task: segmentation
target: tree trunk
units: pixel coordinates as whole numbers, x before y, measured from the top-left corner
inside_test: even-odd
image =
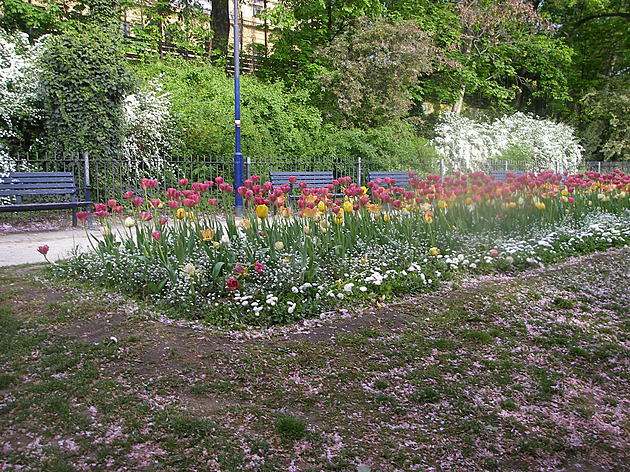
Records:
[[[466,86],[467,85],[463,84],[460,93],[460,97],[457,102],[453,105],[452,112],[456,114],[458,116],[460,116],[463,110],[464,101]]]
[[[214,59],[227,56],[230,25],[229,8],[228,0],[214,0],[212,3],[212,26],[214,34],[212,42],[213,49],[212,58]]]

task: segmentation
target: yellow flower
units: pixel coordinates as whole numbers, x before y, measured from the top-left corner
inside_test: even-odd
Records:
[[[544,210],[546,207],[545,203],[543,202],[536,202],[535,205],[538,210]]]
[[[318,214],[319,210],[316,208],[309,208],[307,207],[302,210],[302,215],[306,218],[313,218]]]
[[[335,218],[334,221],[337,225],[341,225],[342,224],[344,220],[343,215],[344,214],[340,211]]]
[[[353,206],[351,202],[349,201],[345,201],[343,205],[343,208],[346,213],[351,213],[353,210]]]
[[[373,204],[367,204],[366,207],[368,211],[372,213],[376,213],[380,212],[381,208],[381,205]]]
[[[268,216],[269,210],[268,206],[264,204],[256,206],[256,211],[258,218],[264,219]]]
[[[216,248],[220,247],[220,243],[217,241],[213,241],[212,243],[214,248]]]
[[[326,207],[324,201],[320,201],[317,206],[317,207],[320,212],[325,212]]]
[[[564,196],[568,196],[569,193],[567,189],[563,189],[561,192],[562,195]]]
[[[509,202],[508,207],[511,209],[515,209],[517,206],[518,205],[514,202]]]
[[[184,208],[178,208],[177,211],[176,215],[178,219],[182,219],[185,218],[186,214],[186,212]]]
[[[215,232],[214,230],[210,229],[205,229],[207,230],[202,230],[200,231],[202,238],[203,241],[210,241],[213,239]]]
[[[429,254],[433,256],[436,256],[439,252],[438,248],[436,247],[431,247],[429,250]]]
[[[445,208],[449,205],[448,204],[447,202],[443,200],[439,200],[438,203],[438,207],[441,208]]]
[[[471,197],[467,197],[469,198],[466,198],[465,203],[467,205],[471,205],[473,203],[473,199]]]
[[[385,222],[389,222],[391,219],[389,214],[387,213],[386,212],[383,216],[384,223]]]

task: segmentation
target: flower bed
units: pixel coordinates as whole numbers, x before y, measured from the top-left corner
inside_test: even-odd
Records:
[[[400,188],[390,179],[368,183],[368,187],[358,187],[348,178],[339,178],[325,188],[313,189],[294,181],[301,193],[293,209],[288,200],[289,185],[274,188],[254,175],[236,190],[246,203],[243,218],[235,218],[232,202],[234,189],[219,176],[213,181],[191,183],[182,178],[177,189],[160,190],[157,180],[142,180],[143,195],[125,194],[126,201],[95,205],[93,216],[101,221],[102,239],[94,238],[93,252],[77,255],[54,268],[59,275],[102,283],[133,295],[159,300],[175,313],[217,324],[281,324],[321,314],[351,300],[379,303],[393,295],[428,290],[458,272],[512,271],[557,261],[567,256],[630,243],[630,177],[619,171],[604,175],[594,173],[558,175],[550,171],[519,176],[508,174],[507,182],[498,182],[481,172],[444,177],[430,175],[424,180],[412,177],[409,188]],[[80,212],[79,217],[84,223],[89,215]],[[333,194],[343,194],[344,198],[334,199]]]

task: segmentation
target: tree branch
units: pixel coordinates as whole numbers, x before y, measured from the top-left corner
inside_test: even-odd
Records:
[[[602,13],[588,16],[581,19],[574,24],[572,29],[568,36],[569,38],[573,37],[576,33],[578,28],[585,23],[594,19],[610,17],[616,17],[625,18],[630,20],[630,13]]]

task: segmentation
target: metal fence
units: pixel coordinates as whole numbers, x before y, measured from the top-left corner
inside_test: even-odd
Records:
[[[233,182],[234,170],[233,156],[177,156],[157,162],[132,162],[126,158],[80,153],[69,155],[33,152],[13,155],[12,164],[16,170],[45,171],[68,171],[74,173],[79,193],[78,198],[85,198],[85,189],[90,188],[93,201],[105,201],[111,198],[122,200],[124,193],[129,190],[138,190],[142,178],[156,178],[163,188],[176,187],[178,178],[188,178],[191,182],[211,180],[220,175],[228,182]],[[382,159],[377,163],[361,157],[306,157],[283,156],[279,157],[245,157],[245,176],[259,175],[263,181],[268,179],[269,171],[333,171],[335,177],[350,176],[358,185],[366,185],[369,170],[402,171],[412,171],[421,177],[431,174],[443,175],[448,172],[442,161],[431,159],[417,160],[411,165],[407,162],[388,162],[385,169]],[[534,168],[531,161],[496,161],[491,161],[481,170],[488,173],[494,170],[522,171],[529,172]],[[581,169],[603,173],[608,173],[618,168],[626,173],[630,173],[630,162],[598,162],[589,161],[582,164]],[[550,170],[561,173],[564,169],[557,167]]]

